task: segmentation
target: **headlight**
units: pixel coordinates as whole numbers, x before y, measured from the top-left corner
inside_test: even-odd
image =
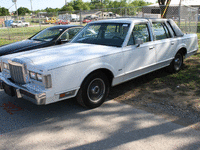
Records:
[[[9,70],[9,65],[7,63],[3,63],[3,69],[5,69]]]
[[[42,82],[42,75],[40,74],[36,74],[37,80]]]
[[[38,81],[42,82],[42,75],[41,74],[30,71],[29,70],[29,75],[31,79],[34,79]]]
[[[30,78],[37,80],[36,79],[36,73],[34,72],[29,71],[31,72],[29,72]]]

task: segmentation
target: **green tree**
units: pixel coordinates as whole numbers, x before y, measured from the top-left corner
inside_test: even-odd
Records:
[[[5,16],[9,15],[9,13],[8,9],[7,9],[4,7],[0,7],[0,16]]]
[[[26,15],[24,14],[29,13],[30,15],[31,11],[27,8],[23,7],[21,7],[17,9],[18,13],[18,15]],[[16,10],[15,13],[16,15]]]
[[[65,4],[60,10],[61,11],[68,11],[73,12],[74,10],[73,6],[69,5],[66,6]]]

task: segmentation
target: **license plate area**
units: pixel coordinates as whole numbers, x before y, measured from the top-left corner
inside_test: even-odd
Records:
[[[3,83],[3,88],[6,94],[8,94],[10,96],[15,96],[15,91],[13,87],[8,85],[5,83]]]

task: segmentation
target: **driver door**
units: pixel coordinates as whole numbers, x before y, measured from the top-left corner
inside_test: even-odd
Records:
[[[149,24],[145,23],[141,23],[139,24],[135,24],[133,29],[129,40],[126,47],[123,48],[124,54],[124,74],[125,72],[124,81],[125,81],[133,78],[151,71],[156,63],[156,55],[154,46],[154,42],[152,40],[152,36],[150,36]],[[138,40],[143,41],[143,44],[136,44],[137,39]]]

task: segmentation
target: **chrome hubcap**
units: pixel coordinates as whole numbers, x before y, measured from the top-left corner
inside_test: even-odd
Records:
[[[179,70],[182,64],[182,59],[181,55],[179,55],[175,58],[174,63],[175,70]]]
[[[87,91],[88,98],[93,102],[97,102],[102,99],[105,93],[105,84],[103,80],[99,78],[95,78],[97,79],[92,80],[89,85]]]

